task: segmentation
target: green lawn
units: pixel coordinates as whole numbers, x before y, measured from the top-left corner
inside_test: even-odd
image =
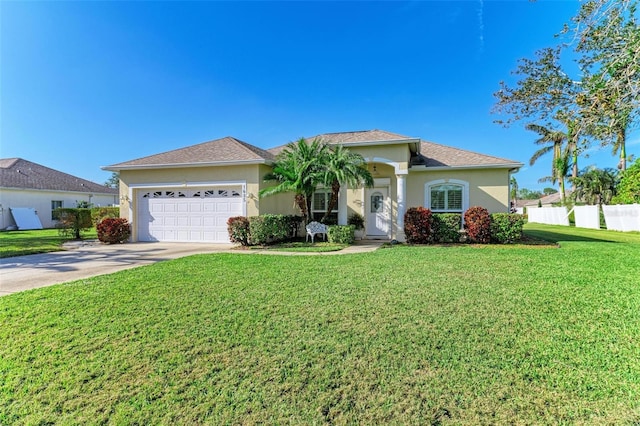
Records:
[[[487,246],[393,247],[366,254],[335,256],[257,256],[242,254],[199,255],[0,298],[0,424],[92,423],[137,424],[593,424],[639,424],[640,413],[640,235],[529,225],[527,232],[559,242],[559,246]]]
[[[72,240],[71,238],[65,237],[60,235],[58,229],[45,229],[41,230],[5,231],[0,232],[0,258],[43,253],[61,250],[64,242]],[[92,228],[91,230],[82,233],[82,237],[85,239],[97,238],[96,230]]]
[[[316,253],[338,251],[350,246],[346,244],[342,244],[326,242],[299,242],[289,242],[276,244],[264,247],[260,246],[251,247],[251,249],[262,250],[292,252],[301,252]]]

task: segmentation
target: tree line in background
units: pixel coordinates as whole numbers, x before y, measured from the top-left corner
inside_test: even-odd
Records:
[[[623,172],[610,168],[601,169],[591,166],[580,171],[576,177],[567,176],[573,187],[569,197],[572,202],[580,202],[588,204],[627,204],[640,203],[640,159],[636,159],[632,165]],[[512,176],[510,183],[510,195],[512,200],[534,200],[558,192],[553,188],[545,188],[541,191],[519,188],[516,178]]]
[[[495,122],[507,126],[524,120],[526,129],[537,133],[536,145],[540,146],[529,159],[532,166],[541,156],[552,153],[551,174],[541,179],[559,185],[561,201],[565,201],[565,181],[570,175],[573,192],[584,192],[584,187],[591,187],[596,174],[600,183],[617,178],[625,179],[628,157],[626,151],[626,144],[629,133],[637,127],[640,117],[640,29],[637,24],[639,0],[589,0],[582,3],[578,12],[557,36],[560,41],[557,46],[548,47],[535,52],[534,58],[521,58],[514,73],[519,78],[514,86],[500,81],[500,89],[493,95],[498,99],[492,111],[508,117]],[[614,155],[618,155],[617,169],[623,172],[619,175],[612,169],[579,169],[577,160],[596,144],[610,147]]]

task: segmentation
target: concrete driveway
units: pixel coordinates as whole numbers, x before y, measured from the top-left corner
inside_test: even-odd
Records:
[[[154,243],[132,243],[111,245],[97,244],[86,244],[78,246],[71,246],[68,251],[64,251],[0,259],[0,296],[6,295],[22,291],[114,272],[161,261],[202,253],[228,252],[233,246],[229,244]]]

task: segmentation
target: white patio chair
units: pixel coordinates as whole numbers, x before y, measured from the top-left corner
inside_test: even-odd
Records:
[[[306,230],[307,232],[306,239],[307,242],[310,236],[311,238],[311,242],[314,243],[314,238],[316,234],[320,234],[324,236],[325,242],[327,239],[327,226],[323,224],[316,221],[313,221],[306,225]]]

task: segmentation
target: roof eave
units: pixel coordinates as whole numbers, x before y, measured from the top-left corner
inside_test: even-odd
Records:
[[[157,169],[180,168],[189,168],[212,167],[226,166],[243,165],[255,165],[264,164],[269,165],[274,164],[272,160],[263,159],[257,160],[253,159],[251,160],[246,160],[224,161],[201,163],[179,163],[159,164],[137,165],[122,165],[102,166],[101,169],[108,171],[118,172],[122,170],[140,170]]]
[[[421,140],[416,138],[408,138],[406,139],[385,140],[373,141],[366,141],[342,142],[338,141],[329,143],[332,144],[337,144],[345,146],[374,146],[385,145],[408,144],[414,144],[415,150],[419,151],[419,147]]]
[[[112,196],[116,196],[119,194],[116,192],[101,192],[97,190],[96,191],[82,190],[84,191],[79,190],[63,189],[46,189],[38,188],[18,187],[14,187],[0,186],[0,189],[5,190],[29,191],[46,192],[67,192],[81,194],[98,194]]]
[[[510,163],[506,164],[493,164],[471,165],[447,166],[433,166],[415,165],[411,167],[411,171],[441,171],[452,170],[485,169],[510,169],[510,171],[516,171],[524,165],[521,163]]]

